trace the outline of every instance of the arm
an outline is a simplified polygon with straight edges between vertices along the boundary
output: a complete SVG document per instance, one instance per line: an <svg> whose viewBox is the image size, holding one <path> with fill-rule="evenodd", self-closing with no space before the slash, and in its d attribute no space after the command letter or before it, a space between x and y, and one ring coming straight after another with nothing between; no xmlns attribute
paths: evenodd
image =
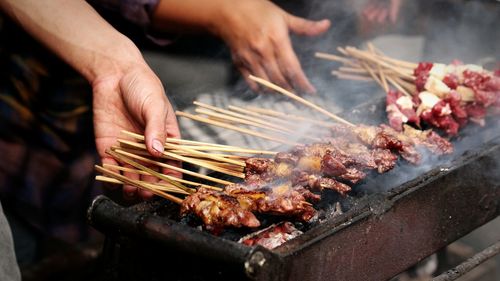
<svg viewBox="0 0 500 281"><path fill-rule="evenodd" d="M84 1L53 0L49 1L27 0L0 0L0 7L31 34L78 71L91 83L93 90L94 129L97 149L104 162L116 164L113 159L106 155L105 150L114 144L121 130L141 131L145 130L146 143L149 153L159 156L163 150L163 144L166 136L179 137L179 132L175 116L160 81L144 61L140 52L130 40L118 32L104 20ZM124 192L129 196L135 194L135 188L124 186ZM143 193L147 198L152 194Z"/></svg>
<svg viewBox="0 0 500 281"><path fill-rule="evenodd" d="M274 82L288 89L294 88L307 92L314 92L315 90L308 80L292 47L288 31L301 35L316 36L328 30L330 24L329 20L311 21L291 15L267 0L243 0L239 1L225 0L186 0L182 1L170 0L160 0L152 18L153 27L160 30L177 31L182 27L182 31L206 31L218 36L226 42L231 50L234 62L253 90L259 89L256 83L248 79L248 74L253 74Z"/></svg>

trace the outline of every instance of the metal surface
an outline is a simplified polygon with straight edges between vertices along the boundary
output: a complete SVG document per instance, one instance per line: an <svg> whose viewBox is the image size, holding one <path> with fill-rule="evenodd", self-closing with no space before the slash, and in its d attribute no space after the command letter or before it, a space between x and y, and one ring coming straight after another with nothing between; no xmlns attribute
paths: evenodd
<svg viewBox="0 0 500 281"><path fill-rule="evenodd" d="M433 281L450 281L455 280L467 273L486 261L500 253L500 241L499 241L482 251L478 253L464 262L454 268L449 270L442 274L434 278L433 277Z"/></svg>
<svg viewBox="0 0 500 281"><path fill-rule="evenodd" d="M489 128L471 127L464 131L461 139L455 141L456 154L434 162L426 171L402 163L389 173L372 177L364 184L355 188L356 193L341 202L346 210L344 214L326 220L317 224L300 236L271 251L258 247L248 247L201 231L166 217L155 207L148 207L150 203L144 203L134 207L124 208L104 198L97 199L89 211L89 219L95 227L115 239L115 246L121 249L121 254L116 254L126 266L119 266L120 278L126 280L153 280L159 276L183 280L240 280L246 278L252 280L386 280L492 219L500 214L500 175L499 171L500 145L498 122L494 122ZM379 115L384 101L378 101L354 110L353 115L365 114ZM179 261L154 267L146 266L166 260L166 251L169 257L179 257ZM132 278L134 272L148 272L150 279ZM375 106L374 110L362 109Z"/></svg>
<svg viewBox="0 0 500 281"><path fill-rule="evenodd" d="M327 219L313 227L297 238L272 251L257 247L249 247L208 234L166 217L146 202L135 207L123 208L104 198L97 199L89 211L89 222L107 235L106 264L109 269L109 280L368 280L386 280L492 219L500 215L500 149L499 122L489 129L465 131L466 136L454 142L458 150L456 154L426 169L420 169L402 164L389 173L376 177L357 187L351 197L341 202L345 210L343 215ZM485 5L475 1L418 1L418 9L410 9L401 15L397 28L388 28L388 33L396 31L404 36L420 36L426 39L420 59L448 62L455 58L460 58L467 62L476 62L481 58L498 55L498 37L493 36L498 25L498 5L491 4ZM291 38L307 74L324 97L334 99L346 109L363 101L368 103L346 115L350 121L385 120L384 102L371 100L374 94L383 95L377 86L333 80L329 74L333 64L312 58L315 51L335 52L336 46L357 45L368 38L373 39L377 34L362 34L355 12L343 1L287 1L287 10L311 18L330 18L334 26L320 39ZM220 73L207 72L196 66L203 57L228 61L230 57L225 47L203 48L197 42L192 44L194 64L182 77L189 77L189 83L176 81L178 69L167 65L173 70L171 74L162 68L157 69L165 85L169 87L170 97L181 110L187 107L199 92L221 90L210 83L200 83L207 74L220 77ZM248 98L248 90L228 82L228 92ZM188 48L181 44L172 44L184 56ZM402 48L398 45L393 45L395 50Z"/></svg>

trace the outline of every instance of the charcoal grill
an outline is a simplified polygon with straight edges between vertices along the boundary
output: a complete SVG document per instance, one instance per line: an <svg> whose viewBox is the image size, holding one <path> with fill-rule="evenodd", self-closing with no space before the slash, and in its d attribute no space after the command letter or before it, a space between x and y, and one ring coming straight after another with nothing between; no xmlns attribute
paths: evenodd
<svg viewBox="0 0 500 281"><path fill-rule="evenodd" d="M130 207L121 207L105 197L98 197L89 209L88 218L91 224L107 236L102 258L106 271L105 280L386 280L499 215L500 211L500 129L499 121L490 121L487 128L468 127L454 143L457 152L452 156L436 161L432 167L415 168L403 163L387 174L374 176L355 188L351 196L341 201L344 213L338 216L332 216L312 226L302 235L271 251L260 246L250 247L233 242L246 233L232 233L234 237L218 237L189 226L176 219L176 206L164 201L143 203ZM498 5L492 1L418 1L421 12L415 15L417 8L400 17L403 21L397 29L404 35L423 34L429 43L426 47L426 59L447 62L457 57L472 63L486 54L498 54L498 37L493 36L498 25ZM329 17L333 19L334 28L321 39L297 40L294 45L298 51L305 50L300 56L304 67L309 75L315 78L314 84L323 87L319 92L352 92L356 84L331 80L330 72L331 65L310 59L311 53L318 50L334 52L338 44L359 45L360 39L353 28L354 17L344 7L344 1L277 1L295 14L315 18ZM346 118L353 122L369 120L384 120L384 100L373 101L346 114ZM191 98L183 103L181 97L189 97L191 90L173 86L177 81L165 74L164 81L178 106L190 104ZM342 95L342 102L352 102L344 107L348 108L362 100L369 100L375 88L367 89L362 86L356 88L356 95ZM205 91L210 91L211 87L190 80L189 85L196 85L195 94ZM185 45L172 44L173 51L183 52L187 49ZM206 49L197 42L190 48L197 51ZM217 49L210 53L227 54L227 49Z"/></svg>
<svg viewBox="0 0 500 281"><path fill-rule="evenodd" d="M402 164L387 174L373 176L365 183L355 188L353 196L340 201L346 211L341 215L326 218L309 229L302 235L272 250L257 246L251 247L236 243L230 239L215 236L175 220L175 207L168 202L143 203L127 208L119 206L106 197L98 197L89 209L88 216L90 224L107 235L107 240L104 255L110 279L123 280L339 280L386 280L499 215L500 211L500 175L499 171L500 147L499 121L491 119L486 129L469 125L454 142L456 150L453 156L435 160L434 165L425 169ZM384 100L358 107L347 114L350 120L380 120L384 110Z"/></svg>

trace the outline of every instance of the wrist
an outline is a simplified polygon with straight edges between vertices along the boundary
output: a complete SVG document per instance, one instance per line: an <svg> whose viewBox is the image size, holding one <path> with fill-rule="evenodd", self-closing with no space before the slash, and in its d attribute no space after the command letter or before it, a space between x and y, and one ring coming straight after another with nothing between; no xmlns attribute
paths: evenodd
<svg viewBox="0 0 500 281"><path fill-rule="evenodd" d="M97 49L91 50L93 59L89 60L81 72L84 76L92 85L98 81L101 80L116 76L118 77L140 64L142 66L146 65L141 53L134 43L126 37L120 34L116 40L106 40L111 44L106 44L103 46L97 46Z"/></svg>

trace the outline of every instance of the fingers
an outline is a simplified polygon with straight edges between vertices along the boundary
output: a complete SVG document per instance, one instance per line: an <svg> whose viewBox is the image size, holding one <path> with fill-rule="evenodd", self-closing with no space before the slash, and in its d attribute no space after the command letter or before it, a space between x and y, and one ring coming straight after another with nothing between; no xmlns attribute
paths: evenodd
<svg viewBox="0 0 500 281"><path fill-rule="evenodd" d="M389 16L390 20L393 24L397 21L401 4L401 0L391 0L391 3L389 11Z"/></svg>
<svg viewBox="0 0 500 281"><path fill-rule="evenodd" d="M306 93L316 93L315 87L311 84L307 78L293 49L289 37L282 43L282 47L278 55L278 61L280 64L281 68L288 80L292 84L293 88L296 88Z"/></svg>
<svg viewBox="0 0 500 281"><path fill-rule="evenodd" d="M167 119L168 115L168 109L166 108L167 102L165 102L166 98L167 97L154 95L147 95L143 103L143 105L141 110L144 117L145 125L145 140L147 148L150 154L157 157L161 156L164 151L164 145L166 138Z"/></svg>
<svg viewBox="0 0 500 281"><path fill-rule="evenodd" d="M248 79L248 76L251 74L267 80L269 81L270 79L268 75L263 66L263 55L256 52L254 47L254 50L248 49L244 51L238 50L233 51L233 60L236 66L253 91L259 91L259 86L254 82Z"/></svg>
<svg viewBox="0 0 500 281"><path fill-rule="evenodd" d="M252 90L256 91L260 88L256 83L248 78L250 74L254 75L274 83L286 89L290 90L295 88L301 92L310 93L315 93L316 89L311 84L304 73L297 57L291 46L290 38L286 35L276 36L260 49L255 48L251 51L247 51L246 53L233 55L233 58L236 58L235 64ZM266 88L262 89L266 91L270 90ZM241 53L243 51L237 50Z"/></svg>
<svg viewBox="0 0 500 281"><path fill-rule="evenodd" d="M288 14L287 18L288 24L289 29L293 32L299 35L314 36L320 35L328 30L331 24L329 20L325 19L318 21L313 21L291 15Z"/></svg>

